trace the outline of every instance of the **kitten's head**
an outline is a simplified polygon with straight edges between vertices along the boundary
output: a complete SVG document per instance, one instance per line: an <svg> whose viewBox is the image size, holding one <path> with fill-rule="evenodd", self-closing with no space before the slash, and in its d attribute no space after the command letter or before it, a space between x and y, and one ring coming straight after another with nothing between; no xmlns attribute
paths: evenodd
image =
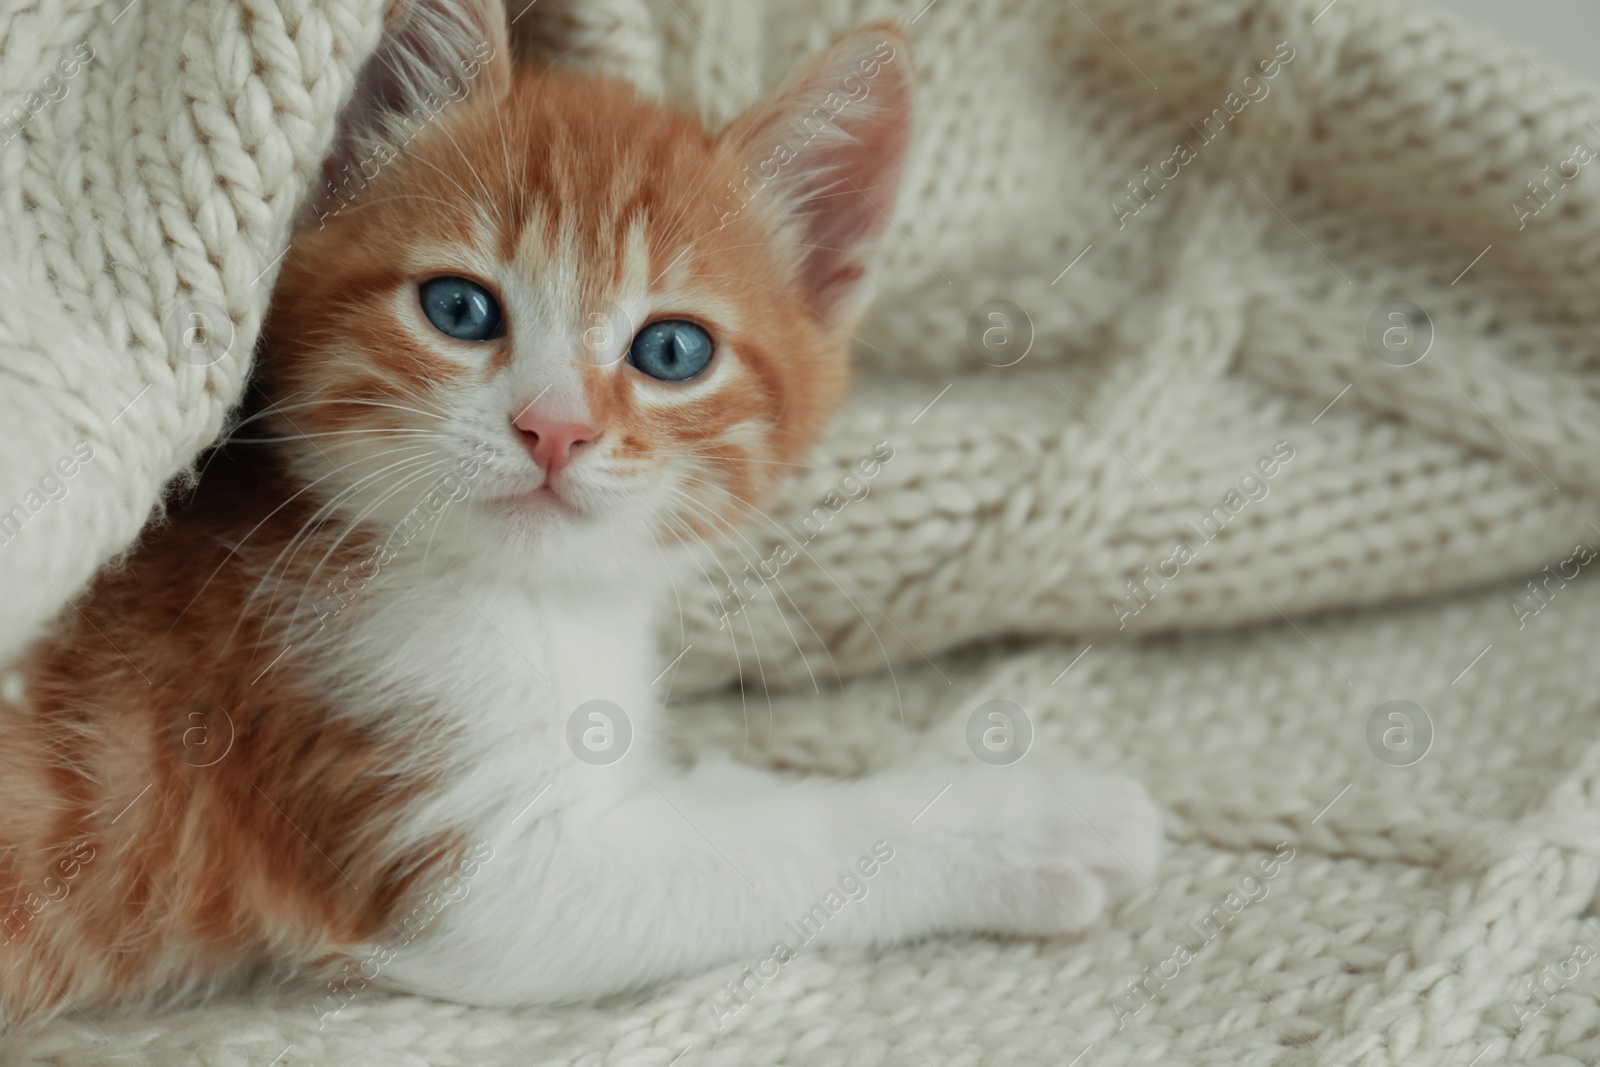
<svg viewBox="0 0 1600 1067"><path fill-rule="evenodd" d="M504 13L497 0L414 0L397 11L376 57L362 75L323 188L287 255L269 319L261 376L290 464L343 514L394 526L446 478L467 486L452 510L449 536L533 548L662 539L720 527L757 503L767 486L802 460L845 393L849 338L865 304L870 250L887 224L910 131L911 61L904 40L888 27L869 27L842 39L718 135L615 81L511 66Z"/></svg>

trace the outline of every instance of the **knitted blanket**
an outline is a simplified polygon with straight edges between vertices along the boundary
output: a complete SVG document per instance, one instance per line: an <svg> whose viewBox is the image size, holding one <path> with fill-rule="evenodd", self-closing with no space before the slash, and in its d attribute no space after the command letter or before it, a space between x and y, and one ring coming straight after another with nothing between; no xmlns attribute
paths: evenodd
<svg viewBox="0 0 1600 1067"><path fill-rule="evenodd" d="M918 140L883 257L879 304L859 337L860 385L816 457L761 518L717 550L662 621L683 748L845 775L903 762L969 759L967 721L986 700L1011 700L1032 724L1032 743L1143 779L1164 808L1170 851L1159 877L1082 939L1052 943L944 940L871 953L819 950L796 958L731 1016L709 1010L738 964L605 1005L505 1012L367 992L324 1021L309 990L277 986L159 1015L63 1018L0 1042L4 1063L318 1065L582 1063L1467 1064L1600 1061L1600 922L1587 919L1600 878L1600 660L1591 649L1600 628L1600 462L1600 90L1525 56L1490 28L1379 0L612 0L511 2L526 49L619 73L719 120L735 114L800 56L861 21L894 16L909 25L921 78ZM357 69L378 39L381 0L18 0L0 16L0 655L12 655L138 535L163 490L218 433L243 384L278 260ZM184 337L208 330L203 360Z"/></svg>

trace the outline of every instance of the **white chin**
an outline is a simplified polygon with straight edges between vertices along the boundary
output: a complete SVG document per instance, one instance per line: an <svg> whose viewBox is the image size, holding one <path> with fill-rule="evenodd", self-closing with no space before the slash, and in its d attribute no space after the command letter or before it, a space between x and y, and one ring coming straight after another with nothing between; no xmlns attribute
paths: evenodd
<svg viewBox="0 0 1600 1067"><path fill-rule="evenodd" d="M578 521L587 517L587 510L575 503L571 497L547 486L542 486L536 489L497 498L487 503L496 512L511 518L540 523L556 520Z"/></svg>

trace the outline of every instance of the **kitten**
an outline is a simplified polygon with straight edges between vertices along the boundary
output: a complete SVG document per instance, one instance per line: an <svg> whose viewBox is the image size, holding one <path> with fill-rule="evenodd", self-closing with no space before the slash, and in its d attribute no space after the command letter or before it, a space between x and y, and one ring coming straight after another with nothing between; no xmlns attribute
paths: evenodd
<svg viewBox="0 0 1600 1067"><path fill-rule="evenodd" d="M658 680L676 649L660 649L650 626L693 540L729 528L815 443L846 390L848 341L867 301L869 254L887 223L910 134L912 85L908 43L888 25L847 35L718 135L613 81L512 66L498 0L416 0L397 14L357 89L327 175L284 262L260 356L263 439L241 438L214 456L197 489L16 666L0 714L0 1018L9 1023L73 1006L148 1002L210 990L266 969L329 978L312 1009L323 1022L368 984L500 1005L582 1000L741 958L781 962L807 942L881 944L949 931L1043 936L1081 929L1155 867L1160 837L1155 809L1135 784L1046 764L909 771L850 781L798 780L713 760L679 769L658 752Z"/></svg>

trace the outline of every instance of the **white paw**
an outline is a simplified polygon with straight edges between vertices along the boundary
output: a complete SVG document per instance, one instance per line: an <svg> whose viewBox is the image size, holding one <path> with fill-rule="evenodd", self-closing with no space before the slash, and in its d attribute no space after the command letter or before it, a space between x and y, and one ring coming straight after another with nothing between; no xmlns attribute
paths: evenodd
<svg viewBox="0 0 1600 1067"><path fill-rule="evenodd" d="M1075 771L1044 759L1019 765L961 772L948 793L923 821L925 832L938 837L940 846L951 850L950 862L974 891L971 929L1012 935L1044 936L1081 931L1097 919L1105 907L1155 883L1163 840L1159 811L1142 786L1124 777Z"/></svg>

